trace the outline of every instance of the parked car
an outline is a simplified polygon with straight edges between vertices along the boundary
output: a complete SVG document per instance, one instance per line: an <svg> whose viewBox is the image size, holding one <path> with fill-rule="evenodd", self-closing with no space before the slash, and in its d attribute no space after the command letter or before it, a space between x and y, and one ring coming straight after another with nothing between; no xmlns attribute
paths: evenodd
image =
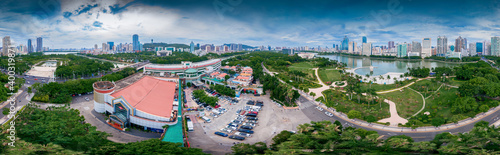
<svg viewBox="0 0 500 155"><path fill-rule="evenodd" d="M263 103L257 103L254 105L262 107L263 105Z"/></svg>
<svg viewBox="0 0 500 155"><path fill-rule="evenodd" d="M231 139L240 140L241 141L245 139L245 137L243 137L235 135L232 135L228 137Z"/></svg>
<svg viewBox="0 0 500 155"><path fill-rule="evenodd" d="M236 132L235 135L245 137L250 137L251 135L251 134L239 132Z"/></svg>
<svg viewBox="0 0 500 155"><path fill-rule="evenodd" d="M323 111L324 109L318 106L315 108L320 111Z"/></svg>
<svg viewBox="0 0 500 155"><path fill-rule="evenodd" d="M333 114L329 112L325 112L326 115L330 117L333 117Z"/></svg>
<svg viewBox="0 0 500 155"><path fill-rule="evenodd" d="M225 127L228 129L233 130L237 130L237 128L233 126L229 126L229 125Z"/></svg>
<svg viewBox="0 0 500 155"><path fill-rule="evenodd" d="M239 128L244 129L252 130L254 128L250 126L242 126Z"/></svg>
<svg viewBox="0 0 500 155"><path fill-rule="evenodd" d="M246 114L246 116L255 117L257 116L257 114L251 113L250 112Z"/></svg>
<svg viewBox="0 0 500 155"><path fill-rule="evenodd" d="M243 122L238 120L233 120L232 123L239 124L241 124Z"/></svg>
<svg viewBox="0 0 500 155"><path fill-rule="evenodd" d="M256 111L250 111L249 114L253 114L258 115L258 112Z"/></svg>
<svg viewBox="0 0 500 155"><path fill-rule="evenodd" d="M254 127L257 126L253 123L249 123L248 122L241 124L245 126L250 126Z"/></svg>
<svg viewBox="0 0 500 155"><path fill-rule="evenodd" d="M240 125L233 123L229 123L228 125L230 126L237 127Z"/></svg>
<svg viewBox="0 0 500 155"><path fill-rule="evenodd" d="M259 122L256 120L247 120L248 123L252 123L257 124Z"/></svg>
<svg viewBox="0 0 500 155"><path fill-rule="evenodd" d="M204 116L202 117L201 117L205 122L210 123L211 121L208 117Z"/></svg>
<svg viewBox="0 0 500 155"><path fill-rule="evenodd" d="M253 134L254 132L255 131L244 129L238 129L237 131L246 133Z"/></svg>
<svg viewBox="0 0 500 155"><path fill-rule="evenodd" d="M224 137L227 137L228 135L226 133L220 132L215 132L214 134Z"/></svg>
<svg viewBox="0 0 500 155"><path fill-rule="evenodd" d="M228 133L231 133L233 131L227 128L223 128L221 129L220 130L220 131Z"/></svg>
<svg viewBox="0 0 500 155"><path fill-rule="evenodd" d="M258 118L256 117L247 117L247 120L258 120Z"/></svg>
<svg viewBox="0 0 500 155"><path fill-rule="evenodd" d="M256 104L252 101L249 101L245 104L249 105L253 105Z"/></svg>

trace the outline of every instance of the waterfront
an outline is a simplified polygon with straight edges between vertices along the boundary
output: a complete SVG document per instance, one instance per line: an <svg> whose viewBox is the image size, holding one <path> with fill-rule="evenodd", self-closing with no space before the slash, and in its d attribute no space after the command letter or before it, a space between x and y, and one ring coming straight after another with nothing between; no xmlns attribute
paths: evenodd
<svg viewBox="0 0 500 155"><path fill-rule="evenodd" d="M357 68L354 72L360 75L364 75L369 74L373 76L383 75L390 72L397 73L403 73L407 72L407 68L422 67L430 68L446 66L447 67L453 67L459 65L459 63L451 63L434 61L424 60L413 60L409 61L401 60L388 60L374 59L367 57L358 57L339 55L320 55L316 57L321 57L328 58L332 60L336 60L346 64L348 68ZM374 66L373 72L371 74L369 66ZM360 67L365 67L363 68L358 68Z"/></svg>

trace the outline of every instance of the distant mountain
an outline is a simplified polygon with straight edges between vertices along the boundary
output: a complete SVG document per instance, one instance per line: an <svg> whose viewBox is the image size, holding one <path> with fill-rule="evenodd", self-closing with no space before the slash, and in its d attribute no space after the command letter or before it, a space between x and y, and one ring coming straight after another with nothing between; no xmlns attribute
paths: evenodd
<svg viewBox="0 0 500 155"><path fill-rule="evenodd" d="M256 48L256 47L248 45L242 44L242 48L244 49L253 48L251 49L255 48ZM232 44L225 44L223 45L229 46Z"/></svg>
<svg viewBox="0 0 500 155"><path fill-rule="evenodd" d="M143 46L143 48L149 48L154 49L156 47L175 47L176 49L181 48L188 48L189 50L190 46L185 44L181 44L173 43L175 44L161 43L144 43Z"/></svg>

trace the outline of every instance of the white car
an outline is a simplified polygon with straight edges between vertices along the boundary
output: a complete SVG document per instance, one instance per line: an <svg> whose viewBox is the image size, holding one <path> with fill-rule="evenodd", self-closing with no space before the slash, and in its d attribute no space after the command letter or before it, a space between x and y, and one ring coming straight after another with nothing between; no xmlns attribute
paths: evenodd
<svg viewBox="0 0 500 155"><path fill-rule="evenodd" d="M220 131L228 133L231 133L233 131L227 128L223 128L221 129L220 130Z"/></svg>
<svg viewBox="0 0 500 155"><path fill-rule="evenodd" d="M256 125L255 124L246 122L246 123L241 124L245 126L250 126L255 127Z"/></svg>
<svg viewBox="0 0 500 155"><path fill-rule="evenodd" d="M240 136L246 137L250 137L251 135L251 134L239 132L236 132L235 135Z"/></svg>
<svg viewBox="0 0 500 155"><path fill-rule="evenodd" d="M233 126L228 126L230 125L226 126L226 128L232 130L236 130L237 128Z"/></svg>
<svg viewBox="0 0 500 155"><path fill-rule="evenodd" d="M84 98L86 99L84 100L89 101L89 98L87 97Z"/></svg>
<svg viewBox="0 0 500 155"><path fill-rule="evenodd" d="M329 112L325 112L326 115L330 117L333 117L333 114Z"/></svg>
<svg viewBox="0 0 500 155"><path fill-rule="evenodd" d="M323 111L324 109L318 106L315 108L320 111Z"/></svg>

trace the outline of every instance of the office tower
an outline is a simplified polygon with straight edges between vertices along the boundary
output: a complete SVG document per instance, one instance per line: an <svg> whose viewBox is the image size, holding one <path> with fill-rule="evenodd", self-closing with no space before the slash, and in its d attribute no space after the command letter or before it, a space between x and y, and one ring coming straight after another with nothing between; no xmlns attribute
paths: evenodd
<svg viewBox="0 0 500 155"><path fill-rule="evenodd" d="M341 50L348 50L349 48L349 38L348 40L347 36L345 36L341 43L342 47L341 45Z"/></svg>
<svg viewBox="0 0 500 155"><path fill-rule="evenodd" d="M476 42L476 46L474 47L476 47L476 51L477 55L483 55L484 53L483 54L484 49L483 44L482 42Z"/></svg>
<svg viewBox="0 0 500 155"><path fill-rule="evenodd" d="M43 50L43 42L42 37L38 37L37 39L37 43L36 52L42 52Z"/></svg>
<svg viewBox="0 0 500 155"><path fill-rule="evenodd" d="M431 42L431 38L423 38L422 45L422 51L420 56L423 57L429 57L433 54L431 53L432 51Z"/></svg>
<svg viewBox="0 0 500 155"><path fill-rule="evenodd" d="M94 46L94 49L98 49L98 45L96 43Z"/></svg>
<svg viewBox="0 0 500 155"><path fill-rule="evenodd" d="M403 44L398 44L397 47L397 57L403 57L407 56L407 43L401 43Z"/></svg>
<svg viewBox="0 0 500 155"><path fill-rule="evenodd" d="M362 43L362 55L368 56L372 55L372 51L371 53L372 48L372 44L370 43Z"/></svg>
<svg viewBox="0 0 500 155"><path fill-rule="evenodd" d="M190 44L190 51L191 53L194 52L194 45L193 40Z"/></svg>
<svg viewBox="0 0 500 155"><path fill-rule="evenodd" d="M461 52L464 48L464 40L460 35L455 41L455 52Z"/></svg>
<svg viewBox="0 0 500 155"><path fill-rule="evenodd" d="M8 54L8 50L11 44L10 37L11 36L5 36L2 41L2 46L3 44L2 49L2 54L3 56L7 56Z"/></svg>
<svg viewBox="0 0 500 155"><path fill-rule="evenodd" d="M491 49L491 55L494 56L500 56L500 37L496 36L495 37L491 37L491 46L490 51Z"/></svg>
<svg viewBox="0 0 500 155"><path fill-rule="evenodd" d="M28 45L27 50L28 48L28 53L32 53L33 51L32 40L30 39L28 39Z"/></svg>
<svg viewBox="0 0 500 155"><path fill-rule="evenodd" d="M367 43L367 38L368 37L364 36L362 38L362 43Z"/></svg>
<svg viewBox="0 0 500 155"><path fill-rule="evenodd" d="M241 42L239 45L238 43L238 49L236 50L241 51L243 50Z"/></svg>
<svg viewBox="0 0 500 155"><path fill-rule="evenodd" d="M444 56L446 54L448 46L447 43L447 37L445 36L438 36L437 40L437 44L436 55L439 56Z"/></svg>
<svg viewBox="0 0 500 155"><path fill-rule="evenodd" d="M467 47L468 43L467 45L467 39L465 37L463 43L464 49L468 50L466 49L469 49Z"/></svg>
<svg viewBox="0 0 500 155"><path fill-rule="evenodd" d="M134 34L133 37L133 50L136 51L140 50L139 36L136 34Z"/></svg>
<svg viewBox="0 0 500 155"><path fill-rule="evenodd" d="M108 44L104 43L102 43L102 51L108 51L109 49L108 48Z"/></svg>
<svg viewBox="0 0 500 155"><path fill-rule="evenodd" d="M412 50L410 50L414 53L418 53L419 56L422 56L422 47L421 43L417 41L413 41L412 44Z"/></svg>
<svg viewBox="0 0 500 155"><path fill-rule="evenodd" d="M476 44L474 43L470 43L469 45L468 52L469 56L473 56L476 55L477 52L476 51L477 47L476 49Z"/></svg>
<svg viewBox="0 0 500 155"><path fill-rule="evenodd" d="M392 49L396 47L395 46L394 41L389 41L388 44L388 49Z"/></svg>
<svg viewBox="0 0 500 155"><path fill-rule="evenodd" d="M113 51L114 49L114 42L107 42L108 46L108 50Z"/></svg>

